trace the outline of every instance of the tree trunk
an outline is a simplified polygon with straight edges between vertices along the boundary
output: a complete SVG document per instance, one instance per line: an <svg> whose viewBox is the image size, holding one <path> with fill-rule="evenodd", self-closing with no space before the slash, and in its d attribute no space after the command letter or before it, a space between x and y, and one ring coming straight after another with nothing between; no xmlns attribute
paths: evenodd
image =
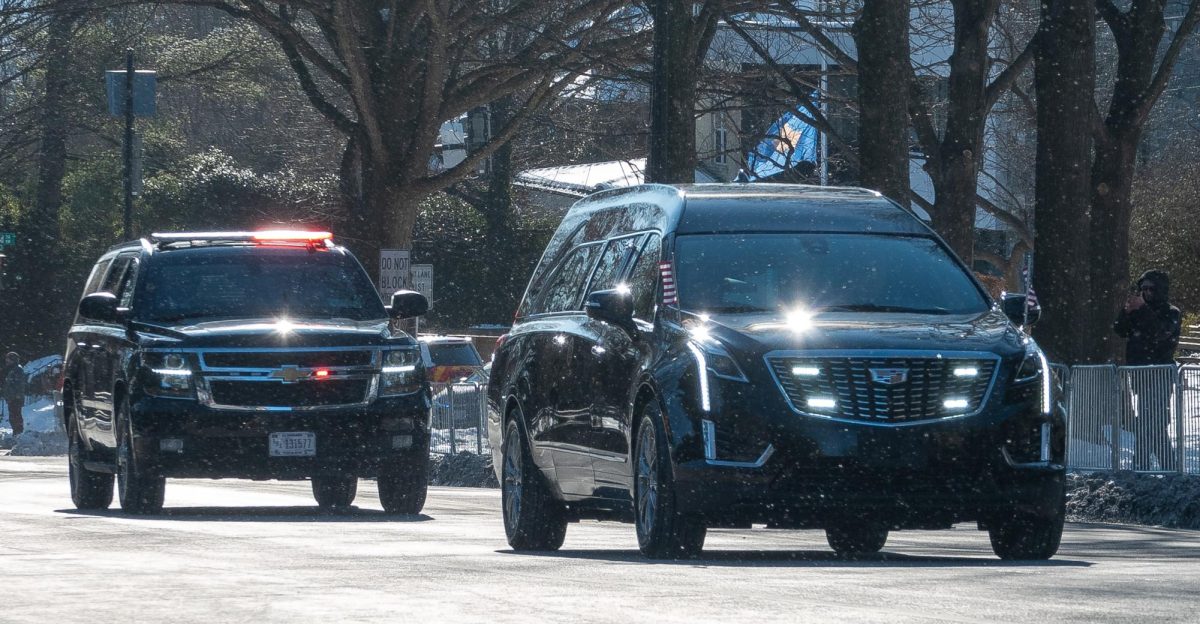
<svg viewBox="0 0 1200 624"><path fill-rule="evenodd" d="M508 261L485 261L485 281L491 292L481 307L487 322L501 322L510 321L519 301L524 285L523 280L527 278L524 267L514 266L512 262L516 245L513 208L513 170L512 157L513 149L511 143L507 143L496 150L491 159L492 163L483 212L489 238L487 252L491 259ZM508 123L516 104L512 96L495 100L491 106L493 124L503 125Z"/></svg>
<svg viewBox="0 0 1200 624"><path fill-rule="evenodd" d="M649 152L645 178L647 182L676 183L694 183L696 161L695 146L695 121L697 65L693 51L691 3L680 0L654 0L653 9L655 27L654 38L652 87L650 97L650 135Z"/></svg>
<svg viewBox="0 0 1200 624"><path fill-rule="evenodd" d="M1116 361L1124 343L1112 332L1111 325L1126 297L1130 274L1129 257L1129 231L1132 212L1131 196L1137 150L1142 133L1139 126L1109 133L1109 139L1098 145L1092 168L1092 215L1091 234L1092 248L1098 251L1090 259L1092 299L1095 308L1094 325L1089 332L1093 339L1093 349L1088 359L1095 362Z"/></svg>
<svg viewBox="0 0 1200 624"><path fill-rule="evenodd" d="M860 181L862 186L876 190L906 206L910 204L908 96L910 68L909 22L909 0L865 0L863 12L852 28L858 55L858 78Z"/></svg>
<svg viewBox="0 0 1200 624"><path fill-rule="evenodd" d="M975 219L979 164L982 158L984 131L988 110L986 93L989 77L988 35L996 8L996 0L954 0L955 40L950 62L948 89L949 106L946 129L938 153L937 170L933 176L935 196L933 227L970 267L974 257Z"/></svg>
<svg viewBox="0 0 1200 624"><path fill-rule="evenodd" d="M1095 305L1090 299L1088 263L1093 256L1089 240L1090 161L1092 140L1088 121L1092 115L1095 80L1094 51L1095 25L1095 0L1046 0L1042 7L1039 46L1035 61L1035 86L1038 104L1037 115L1038 140L1035 177L1036 219L1034 285L1044 312L1035 333L1041 345L1057 363L1074 364L1087 360L1088 343L1095 338L1078 330L1088 327Z"/></svg>

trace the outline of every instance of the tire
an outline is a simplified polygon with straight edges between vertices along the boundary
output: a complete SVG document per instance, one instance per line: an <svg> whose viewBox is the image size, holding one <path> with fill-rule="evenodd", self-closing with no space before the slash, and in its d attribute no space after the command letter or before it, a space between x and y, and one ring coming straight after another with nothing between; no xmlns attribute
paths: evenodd
<svg viewBox="0 0 1200 624"><path fill-rule="evenodd" d="M1065 521L1065 486L1057 488L1061 494L1055 504L1053 512L1048 515L1029 512L1021 512L1008 517L999 519L988 527L989 536L994 553L1003 560L1048 560L1056 554L1060 545Z"/></svg>
<svg viewBox="0 0 1200 624"><path fill-rule="evenodd" d="M117 440L117 492L121 508L126 514L143 515L151 515L161 512L164 500L165 488L165 478L148 472L142 459L134 452L132 423L129 412L128 399L122 399L116 416Z"/></svg>
<svg viewBox="0 0 1200 624"><path fill-rule="evenodd" d="M358 480L356 476L348 477L312 477L312 484L313 495L320 508L324 510L343 509L350 507L356 497Z"/></svg>
<svg viewBox="0 0 1200 624"><path fill-rule="evenodd" d="M380 501L385 513L414 515L421 512L427 498L429 462L428 456L426 452L423 456L413 461L400 462L381 470L377 482Z"/></svg>
<svg viewBox="0 0 1200 624"><path fill-rule="evenodd" d="M885 545L889 535L889 531L886 527L874 524L854 523L847 523L834 527L826 527L826 536L828 544L840 557L855 557L873 554L879 552Z"/></svg>
<svg viewBox="0 0 1200 624"><path fill-rule="evenodd" d="M503 462L501 487L503 519L508 544L516 551L557 551L565 540L567 521L563 504L554 497L539 470L533 462L529 447L518 421L521 417L519 411L507 424L502 452Z"/></svg>
<svg viewBox="0 0 1200 624"><path fill-rule="evenodd" d="M102 510L110 507L114 495L114 474L89 471L83 464L84 459L82 444L76 427L73 423L69 425L68 441L69 480L72 502L78 510Z"/></svg>
<svg viewBox="0 0 1200 624"><path fill-rule="evenodd" d="M701 552L706 535L706 527L699 518L683 515L678 510L672 468L661 417L661 409L653 399L643 411L634 452L634 504L635 526L640 551L647 557L655 559L673 559L694 558Z"/></svg>

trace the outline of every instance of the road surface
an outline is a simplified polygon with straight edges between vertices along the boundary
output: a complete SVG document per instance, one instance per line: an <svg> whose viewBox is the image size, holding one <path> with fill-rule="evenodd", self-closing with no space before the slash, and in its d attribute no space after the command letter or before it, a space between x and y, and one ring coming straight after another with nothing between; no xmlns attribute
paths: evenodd
<svg viewBox="0 0 1200 624"><path fill-rule="evenodd" d="M652 563L639 557L632 526L615 523L571 524L563 550L553 554L515 554L505 544L497 490L433 487L423 515L395 518L383 514L371 482L362 482L355 509L343 514L319 514L307 482L168 480L165 514L155 517L125 517L117 508L99 513L77 512L70 503L64 458L0 458L0 622L206 622L730 622L1102 622L1200 621L1200 532L1108 525L1069 525L1059 556L1047 563L1005 563L994 558L985 534L965 525L949 531L893 533L882 555L861 561L838 560L817 531L721 530L710 532L702 560Z"/></svg>

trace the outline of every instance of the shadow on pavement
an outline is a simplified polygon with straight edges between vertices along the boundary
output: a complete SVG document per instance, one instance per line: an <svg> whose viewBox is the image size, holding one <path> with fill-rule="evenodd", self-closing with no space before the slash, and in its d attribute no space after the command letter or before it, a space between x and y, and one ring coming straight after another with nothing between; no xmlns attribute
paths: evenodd
<svg viewBox="0 0 1200 624"><path fill-rule="evenodd" d="M74 509L58 509L57 513L78 516L101 517L114 517L150 520L248 522L372 522L405 523L431 521L433 517L423 514L410 515L388 514L381 510L363 509L353 506L345 509L326 511L314 506L252 506L248 507L184 507L164 508L161 513L150 515L129 515L118 509L85 511Z"/></svg>
<svg viewBox="0 0 1200 624"><path fill-rule="evenodd" d="M852 559L840 557L831 551L785 550L754 551L748 550L722 550L704 551L699 558L674 560L649 560L636 551L626 550L562 550L555 552L520 552L506 550L498 552L507 554L526 555L657 565L681 565L701 567L735 566L742 567L993 567L1088 567L1094 564L1089 562L1058 558L1047 561L1007 561L977 557L933 556L917 556L885 551L877 554Z"/></svg>

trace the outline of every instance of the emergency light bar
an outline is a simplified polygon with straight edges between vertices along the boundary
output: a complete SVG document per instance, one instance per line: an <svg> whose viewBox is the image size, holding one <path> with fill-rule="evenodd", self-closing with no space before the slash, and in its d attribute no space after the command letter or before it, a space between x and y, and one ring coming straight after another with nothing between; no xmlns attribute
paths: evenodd
<svg viewBox="0 0 1200 624"><path fill-rule="evenodd" d="M325 231L287 230L264 230L262 231L201 232L169 233L152 233L149 238L151 242L162 244L193 242L262 242L305 243L312 244L321 243L330 244L332 240L332 233Z"/></svg>

